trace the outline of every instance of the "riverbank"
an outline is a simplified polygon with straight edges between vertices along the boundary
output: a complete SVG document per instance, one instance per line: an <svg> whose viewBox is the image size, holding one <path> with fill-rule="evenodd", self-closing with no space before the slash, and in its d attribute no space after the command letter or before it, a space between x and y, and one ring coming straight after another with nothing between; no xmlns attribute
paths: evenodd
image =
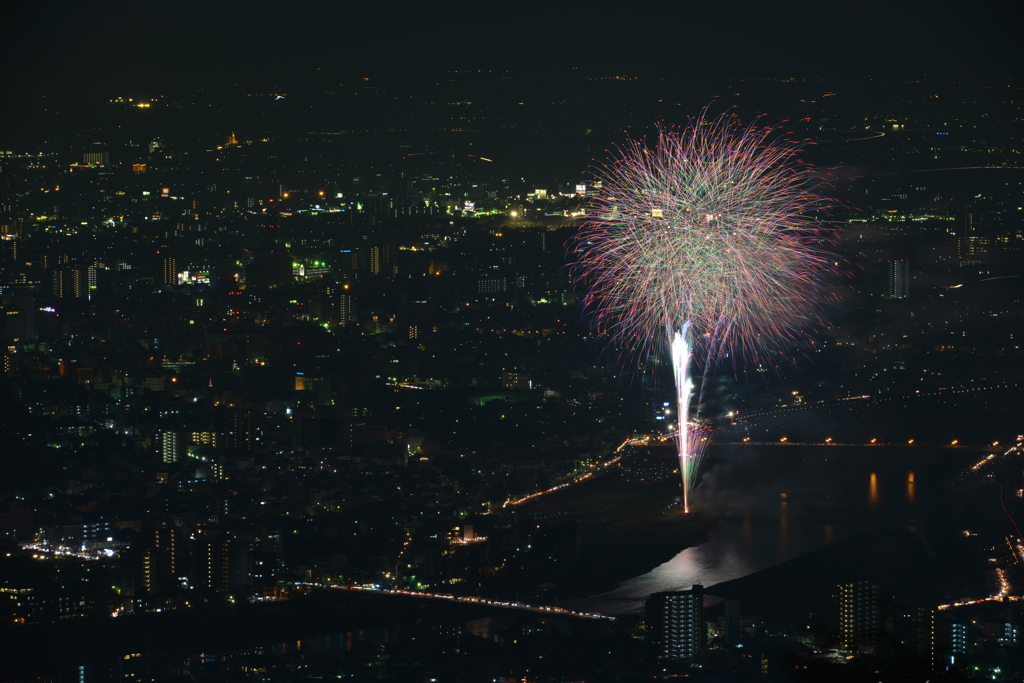
<svg viewBox="0 0 1024 683"><path fill-rule="evenodd" d="M624 581L649 571L672 558L685 548L704 542L718 518L696 512L685 514L675 500L679 493L679 482L674 479L653 483L625 481L613 473L530 501L519 509L519 515L555 516L573 519L579 524L578 548L573 561L543 577L544 581L553 585L549 594L558 599L580 598L616 589Z"/></svg>
<svg viewBox="0 0 1024 683"><path fill-rule="evenodd" d="M835 587L839 584L866 578L877 581L884 596L903 602L933 605L948 601L950 586L965 594L987 594L986 577L977 575L976 558L970 555L936 557L921 534L903 529L886 529L869 532L850 539L833 543L790 560L737 579L705 587L705 593L728 599L740 599L744 614L770 614L777 618L802 618L810 614L826 615L833 611ZM976 581L967 581L973 568Z"/></svg>

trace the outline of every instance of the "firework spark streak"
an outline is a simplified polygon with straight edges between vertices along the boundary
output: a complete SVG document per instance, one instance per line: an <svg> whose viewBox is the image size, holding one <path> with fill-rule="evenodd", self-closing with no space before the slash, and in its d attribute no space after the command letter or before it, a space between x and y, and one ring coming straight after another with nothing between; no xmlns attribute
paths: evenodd
<svg viewBox="0 0 1024 683"><path fill-rule="evenodd" d="M676 383L679 433L677 440L684 491L684 509L688 510L687 489L694 485L696 428L691 415L695 394L690 365L728 358L737 367L754 360L776 366L790 361L790 349L820 323L828 275L836 270L837 260L827 249L835 228L818 217L834 203L819 194L822 183L797 156L804 143L787 138L774 127L742 126L730 114L709 119L706 112L682 128L660 128L655 145L632 139L594 172L598 192L573 240L573 277L585 288L584 307L597 333L605 340L646 357L669 347Z"/></svg>
<svg viewBox="0 0 1024 683"><path fill-rule="evenodd" d="M689 494L691 478L696 473L691 471L694 460L693 438L696 432L683 423L690 414L690 402L693 395L693 383L689 373L689 368L692 354L689 339L689 323L685 323L681 331L666 330L672 339L670 350L677 397L677 412L678 422L676 434L676 442L682 486L684 511L689 511Z"/></svg>

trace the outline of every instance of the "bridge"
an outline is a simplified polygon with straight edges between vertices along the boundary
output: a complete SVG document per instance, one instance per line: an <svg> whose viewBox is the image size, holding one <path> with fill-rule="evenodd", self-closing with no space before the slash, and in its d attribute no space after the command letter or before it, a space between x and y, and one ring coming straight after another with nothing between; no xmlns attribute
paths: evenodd
<svg viewBox="0 0 1024 683"><path fill-rule="evenodd" d="M559 607L531 605L514 601L502 601L470 596L462 596L396 589L388 589L369 586L335 586L340 590L349 590L386 595L403 596L424 599L438 600L464 604L519 610L548 615L597 620L615 621L615 617L594 613L580 612Z"/></svg>
<svg viewBox="0 0 1024 683"><path fill-rule="evenodd" d="M979 445L961 444L955 442L949 444L917 443L914 439L907 443L899 442L885 442L873 440L866 443L846 443L829 440L822 442L799 442L782 439L778 441L753 441L745 438L743 441L733 442L714 442L718 446L802 446L825 447L885 447L957 449L972 451L1000 452L999 444Z"/></svg>

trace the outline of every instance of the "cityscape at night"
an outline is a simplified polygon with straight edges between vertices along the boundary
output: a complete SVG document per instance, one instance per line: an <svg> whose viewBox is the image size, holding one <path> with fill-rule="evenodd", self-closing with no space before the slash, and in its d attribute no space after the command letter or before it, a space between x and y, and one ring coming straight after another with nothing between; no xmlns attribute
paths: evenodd
<svg viewBox="0 0 1024 683"><path fill-rule="evenodd" d="M181 8L116 3L55 13L27 6L10 15L19 31L4 47L6 103L0 139L0 682L43 683L320 680L521 683L692 681L1024 681L1024 103L1011 18L984 3L961 16L899 6L840 10L795 2L764 12L655 8L634 22L588 9L398 8L250 5Z"/></svg>

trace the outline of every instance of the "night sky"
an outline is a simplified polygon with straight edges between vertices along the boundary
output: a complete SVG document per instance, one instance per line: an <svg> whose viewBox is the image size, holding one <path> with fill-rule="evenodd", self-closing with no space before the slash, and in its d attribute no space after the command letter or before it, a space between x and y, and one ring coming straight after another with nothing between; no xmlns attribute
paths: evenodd
<svg viewBox="0 0 1024 683"><path fill-rule="evenodd" d="M1006 3L978 2L954 7L928 3L680 3L626 4L418 3L162 3L95 2L89 3L20 3L6 14L4 77L17 91L52 94L134 86L163 88L231 78L286 83L318 68L339 76L406 74L413 76L440 68L536 70L538 77L571 68L638 74L786 75L834 77L849 73L922 73L949 68L1010 72L1021 55L1011 32L1019 23Z"/></svg>

